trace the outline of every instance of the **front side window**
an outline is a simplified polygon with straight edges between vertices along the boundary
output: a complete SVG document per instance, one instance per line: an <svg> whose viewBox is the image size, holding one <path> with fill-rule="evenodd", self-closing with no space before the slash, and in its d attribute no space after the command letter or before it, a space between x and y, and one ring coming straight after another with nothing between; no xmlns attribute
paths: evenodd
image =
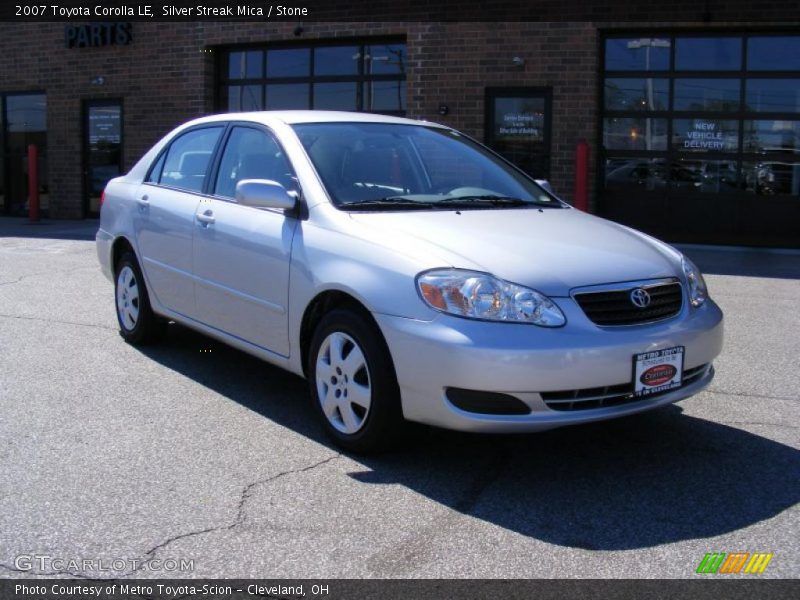
<svg viewBox="0 0 800 600"><path fill-rule="evenodd" d="M288 190L296 190L296 180L287 158L274 137L260 129L242 126L233 128L224 148L214 189L214 195L226 198L235 198L236 183L244 179L262 179L278 182Z"/></svg>
<svg viewBox="0 0 800 600"><path fill-rule="evenodd" d="M189 191L200 192L203 188L212 154L224 127L220 126L192 130L177 137L170 145L163 163L163 169L158 180L160 184ZM158 160L156 167L160 164Z"/></svg>
<svg viewBox="0 0 800 600"><path fill-rule="evenodd" d="M333 201L339 207L354 211L361 208L414 209L459 208L501 208L527 206L564 206L534 182L483 147L454 131L422 126L372 123L308 123L293 127Z"/></svg>

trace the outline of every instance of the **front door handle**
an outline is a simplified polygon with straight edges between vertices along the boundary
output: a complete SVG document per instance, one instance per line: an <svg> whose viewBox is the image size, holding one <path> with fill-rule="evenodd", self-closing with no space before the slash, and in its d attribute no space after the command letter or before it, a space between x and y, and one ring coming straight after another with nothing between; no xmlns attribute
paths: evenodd
<svg viewBox="0 0 800 600"><path fill-rule="evenodd" d="M145 208L149 206L150 204L149 200L149 196L145 194L141 197L137 199L137 204L138 202L139 206Z"/></svg>
<svg viewBox="0 0 800 600"><path fill-rule="evenodd" d="M213 211L209 209L201 213L197 213L196 216L197 221L204 226L207 226L215 222L215 218L213 215Z"/></svg>

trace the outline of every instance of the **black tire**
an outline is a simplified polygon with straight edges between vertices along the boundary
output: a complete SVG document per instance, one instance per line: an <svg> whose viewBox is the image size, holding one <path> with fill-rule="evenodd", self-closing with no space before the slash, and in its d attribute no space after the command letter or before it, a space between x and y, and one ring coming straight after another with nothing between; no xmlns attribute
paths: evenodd
<svg viewBox="0 0 800 600"><path fill-rule="evenodd" d="M369 319L358 312L347 309L335 309L323 317L313 334L308 353L308 380L311 400L326 432L337 445L349 451L366 454L384 451L394 446L404 430L399 388L390 354L381 333ZM343 373L333 362L346 369L346 361L334 361L331 357L338 340L343 340L341 356L348 358L355 357L351 343L362 353L364 365L361 369ZM363 399L365 383L369 391L369 405L366 410L356 399ZM329 374L318 376L318 360L329 369ZM360 425L352 432L353 415ZM331 401L338 403L331 413ZM345 418L349 408L352 412L349 420ZM326 402L320 396L327 390L331 391L325 394ZM328 406L329 416L323 404Z"/></svg>
<svg viewBox="0 0 800 600"><path fill-rule="evenodd" d="M137 260L134 254L129 251L122 254L115 267L115 307L121 335L125 341L134 345L144 345L158 341L163 335L165 328L166 322L153 313L149 300L148 292ZM136 310L136 319L133 318L129 306ZM135 291L135 295L130 292Z"/></svg>

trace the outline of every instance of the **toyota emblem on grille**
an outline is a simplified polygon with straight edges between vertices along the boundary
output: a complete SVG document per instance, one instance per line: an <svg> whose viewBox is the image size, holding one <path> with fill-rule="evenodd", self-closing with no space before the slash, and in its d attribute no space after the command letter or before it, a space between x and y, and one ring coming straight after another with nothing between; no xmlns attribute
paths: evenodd
<svg viewBox="0 0 800 600"><path fill-rule="evenodd" d="M651 298L649 294L645 289L641 288L635 288L630 293L630 299L633 304L637 307L642 309L647 307L651 302Z"/></svg>

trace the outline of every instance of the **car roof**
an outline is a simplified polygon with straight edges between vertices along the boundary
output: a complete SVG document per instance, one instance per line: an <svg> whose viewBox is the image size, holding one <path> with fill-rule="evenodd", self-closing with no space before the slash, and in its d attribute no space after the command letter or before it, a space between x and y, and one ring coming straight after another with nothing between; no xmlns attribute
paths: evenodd
<svg viewBox="0 0 800 600"><path fill-rule="evenodd" d="M349 123L377 123L432 126L432 127L447 128L440 124L419 120L371 113L336 111L300 110L278 111L237 112L217 114L193 120L191 125L214 122L235 120L256 122L269 125L277 121L290 125L304 123L328 123L332 122Z"/></svg>

